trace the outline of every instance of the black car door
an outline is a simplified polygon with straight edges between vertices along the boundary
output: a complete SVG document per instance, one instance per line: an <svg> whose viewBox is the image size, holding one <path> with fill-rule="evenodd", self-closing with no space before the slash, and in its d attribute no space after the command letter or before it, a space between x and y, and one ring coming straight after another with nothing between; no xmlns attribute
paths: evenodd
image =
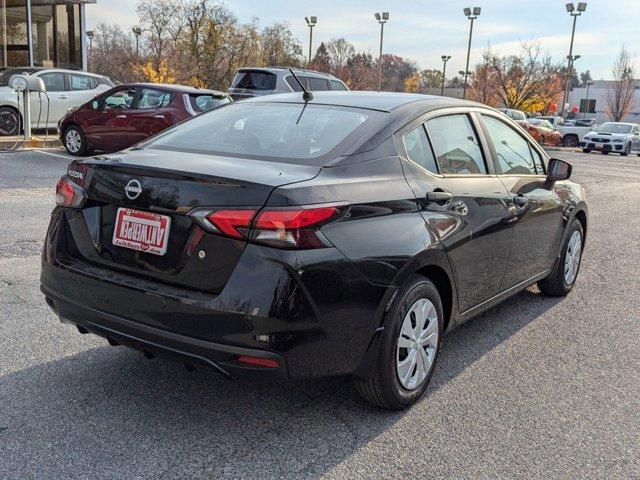
<svg viewBox="0 0 640 480"><path fill-rule="evenodd" d="M423 118L424 123L412 124L398 135L399 150L405 152L403 166L407 180L413 190L422 214L429 226L438 237L448 256L457 286L459 307L461 312L467 311L500 292L507 264L509 247L511 243L511 212L508 192L493 171L493 167L485 154L485 142L474 117L467 109L453 109L446 113L430 114Z"/></svg>
<svg viewBox="0 0 640 480"><path fill-rule="evenodd" d="M505 275L505 287L507 288L529 280L548 271L553 265L563 233L563 223L564 202L559 193L566 191L552 187L546 180L545 164L543 155L534 144L518 131L518 127L509 124L498 116L488 113L482 113L481 118L500 179L509 192L509 200L514 213L513 226L513 241L511 250L509 267Z"/></svg>

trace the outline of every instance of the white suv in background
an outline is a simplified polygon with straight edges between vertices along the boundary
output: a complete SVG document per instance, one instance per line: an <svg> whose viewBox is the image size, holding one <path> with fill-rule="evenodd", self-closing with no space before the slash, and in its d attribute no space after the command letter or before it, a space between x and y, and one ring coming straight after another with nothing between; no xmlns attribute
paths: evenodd
<svg viewBox="0 0 640 480"><path fill-rule="evenodd" d="M20 68L6 70L0 73L0 77L10 77L4 79L4 85L0 85L0 136L17 135L22 128L22 108L20 97L17 92L7 85L10 78L15 74L28 74L42 78L47 90L46 95L35 92L30 94L31 114L31 128L56 128L59 120L72 108L77 107L87 102L97 95L115 86L114 82L107 77L82 71L58 69L49 69L35 70L31 68L18 69Z"/></svg>

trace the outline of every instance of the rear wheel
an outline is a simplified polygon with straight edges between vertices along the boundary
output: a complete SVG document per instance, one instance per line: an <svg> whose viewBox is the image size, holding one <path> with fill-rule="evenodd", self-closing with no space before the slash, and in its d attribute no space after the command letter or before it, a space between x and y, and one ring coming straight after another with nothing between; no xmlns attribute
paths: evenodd
<svg viewBox="0 0 640 480"><path fill-rule="evenodd" d="M603 150L602 153L604 155L608 155L610 152L607 150Z"/></svg>
<svg viewBox="0 0 640 480"><path fill-rule="evenodd" d="M583 153L587 153L587 154L591 152L591 149L589 149L585 148L584 150L583 148Z"/></svg>
<svg viewBox="0 0 640 480"><path fill-rule="evenodd" d="M571 225L570 230L564 243L560 259L551 274L545 279L538 282L538 286L543 293L552 296L565 296L570 292L577 278L581 261L584 238L584 233L582 225L580 221L575 219Z"/></svg>
<svg viewBox="0 0 640 480"><path fill-rule="evenodd" d="M386 317L377 359L372 376L368 381L356 381L356 388L361 396L370 403L386 409L397 410L405 408L416 402L426 389L431 377L437 358L441 341L443 326L443 313L441 300L438 291L430 280L416 275L403 286Z"/></svg>
<svg viewBox="0 0 640 480"><path fill-rule="evenodd" d="M73 125L66 129L63 137L64 141L64 145L68 153L74 156L83 156L87 154L87 150L86 141L84 134L79 126Z"/></svg>
<svg viewBox="0 0 640 480"><path fill-rule="evenodd" d="M0 107L0 136L10 136L19 134L20 126L20 114L14 109L10 107Z"/></svg>
<svg viewBox="0 0 640 480"><path fill-rule="evenodd" d="M563 145L566 147L570 147L574 148L579 146L579 142L577 137L574 135L568 135L563 138Z"/></svg>

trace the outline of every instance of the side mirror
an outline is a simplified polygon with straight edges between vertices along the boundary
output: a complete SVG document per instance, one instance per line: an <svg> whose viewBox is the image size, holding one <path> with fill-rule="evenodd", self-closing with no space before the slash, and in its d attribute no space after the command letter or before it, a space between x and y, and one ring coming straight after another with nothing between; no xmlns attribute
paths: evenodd
<svg viewBox="0 0 640 480"><path fill-rule="evenodd" d="M571 175L572 171L572 164L562 160L553 158L549 161L548 168L547 179L552 182L561 181L569 179Z"/></svg>
<svg viewBox="0 0 640 480"><path fill-rule="evenodd" d="M100 108L100 102L97 100L93 100L91 104L91 108L95 110L99 110Z"/></svg>

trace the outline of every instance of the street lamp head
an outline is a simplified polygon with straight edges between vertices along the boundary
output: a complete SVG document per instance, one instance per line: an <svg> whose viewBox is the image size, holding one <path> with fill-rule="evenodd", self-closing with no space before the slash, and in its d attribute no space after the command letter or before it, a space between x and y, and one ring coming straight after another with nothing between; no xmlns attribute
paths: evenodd
<svg viewBox="0 0 640 480"><path fill-rule="evenodd" d="M577 8L578 12L582 12L586 11L587 5L587 3L585 2L579 2Z"/></svg>
<svg viewBox="0 0 640 480"><path fill-rule="evenodd" d="M572 13L575 9L575 7L573 3L568 3L565 5L567 13Z"/></svg>
<svg viewBox="0 0 640 480"><path fill-rule="evenodd" d="M575 55L573 58L573 60L576 60L581 58L581 55L577 54L579 55Z"/></svg>
<svg viewBox="0 0 640 480"><path fill-rule="evenodd" d="M380 21L381 19L381 15L379 13L375 13L375 17L377 21Z"/></svg>
<svg viewBox="0 0 640 480"><path fill-rule="evenodd" d="M470 16L472 12L471 9L472 8L467 7L463 9L463 11L466 16Z"/></svg>
<svg viewBox="0 0 640 480"><path fill-rule="evenodd" d="M450 60L451 56L449 55L442 55L441 57L442 61L446 62L446 61Z"/></svg>
<svg viewBox="0 0 640 480"><path fill-rule="evenodd" d="M135 26L131 28L133 32L136 36L140 36L142 33L142 28L139 26Z"/></svg>
<svg viewBox="0 0 640 480"><path fill-rule="evenodd" d="M382 19L385 20L389 20L389 12L383 12L382 15Z"/></svg>
<svg viewBox="0 0 640 480"><path fill-rule="evenodd" d="M308 26L314 26L317 22L317 18L316 16L313 16L309 17L305 17L305 20Z"/></svg>
<svg viewBox="0 0 640 480"><path fill-rule="evenodd" d="M480 15L481 11L481 7L474 7L473 10L473 15L478 16Z"/></svg>
<svg viewBox="0 0 640 480"><path fill-rule="evenodd" d="M87 30L86 32L86 36L90 39L92 39L94 36L94 31L92 30Z"/></svg>

